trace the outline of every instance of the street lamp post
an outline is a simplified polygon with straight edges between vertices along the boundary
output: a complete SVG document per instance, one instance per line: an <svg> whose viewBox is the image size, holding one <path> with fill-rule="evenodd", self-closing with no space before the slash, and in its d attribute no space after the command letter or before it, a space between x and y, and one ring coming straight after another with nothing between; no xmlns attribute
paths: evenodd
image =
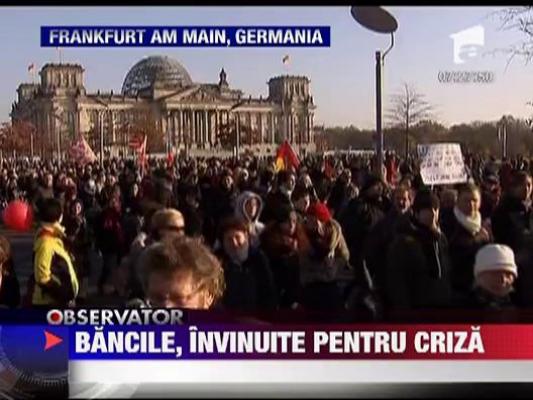
<svg viewBox="0 0 533 400"><path fill-rule="evenodd" d="M383 179L383 142L382 119L382 72L384 64L384 58L392 48L394 44L394 33L397 29L398 25L396 19L385 10L380 7L361 7L353 6L351 9L351 15L358 23L370 30L380 33L388 33L391 37L391 43L388 49L382 53L379 49L375 54L376 68L375 66L376 82L376 145L377 163L376 167L378 175Z"/></svg>

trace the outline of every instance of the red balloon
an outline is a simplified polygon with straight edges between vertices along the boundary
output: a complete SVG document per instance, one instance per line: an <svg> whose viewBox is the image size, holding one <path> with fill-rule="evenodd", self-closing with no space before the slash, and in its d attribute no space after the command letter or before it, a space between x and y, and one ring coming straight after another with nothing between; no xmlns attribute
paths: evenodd
<svg viewBox="0 0 533 400"><path fill-rule="evenodd" d="M33 211L31 205L23 201L19 200L14 200L8 204L3 213L3 220L5 225L9 228L18 231L27 231L31 229L33 224Z"/></svg>

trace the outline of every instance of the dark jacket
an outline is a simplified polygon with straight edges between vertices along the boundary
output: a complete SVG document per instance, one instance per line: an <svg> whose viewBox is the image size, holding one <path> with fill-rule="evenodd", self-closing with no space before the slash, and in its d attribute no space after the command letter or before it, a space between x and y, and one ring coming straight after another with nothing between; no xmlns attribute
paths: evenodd
<svg viewBox="0 0 533 400"><path fill-rule="evenodd" d="M97 245L100 251L105 254L117 254L120 256L125 253L126 242L122 224L122 219L121 215L117 210L107 207L109 208L104 209L100 215L95 230Z"/></svg>
<svg viewBox="0 0 533 400"><path fill-rule="evenodd" d="M65 243L67 247L73 256L74 264L78 274L78 277L86 276L89 270L89 250L91 245L86 222L85 217L67 217L64 222L66 238Z"/></svg>
<svg viewBox="0 0 533 400"><path fill-rule="evenodd" d="M441 231L446 235L447 239L449 239L456 227L456 218L454 214L454 207L450 208L440 208L440 219L439 223Z"/></svg>
<svg viewBox="0 0 533 400"><path fill-rule="evenodd" d="M333 212L333 216L337 218L338 217L343 205L344 205L348 198L348 185L338 180L333 187L328 198L328 205Z"/></svg>
<svg viewBox="0 0 533 400"><path fill-rule="evenodd" d="M16 308L20 305L21 299L20 287L19 282L14 269L12 258L3 265L3 269L5 269L0 286L0 307Z"/></svg>
<svg viewBox="0 0 533 400"><path fill-rule="evenodd" d="M370 231L374 228L377 223L385 217L384 204L363 197L354 199L349 203L339 220L341 224L349 250L351 262L354 266L362 263L364 243L368 236Z"/></svg>
<svg viewBox="0 0 533 400"><path fill-rule="evenodd" d="M395 237L399 227L403 222L405 225L405 220L410 218L412 214L410 211L405 214L400 214L396 209L392 208L382 220L378 222L370 232L365 243L364 254L364 258L367 266L377 290L381 294L385 288L386 282L387 252Z"/></svg>
<svg viewBox="0 0 533 400"><path fill-rule="evenodd" d="M481 205L480 210L483 219L489 218L492 216L498 205L491 194L486 192L487 191L483 191L481 195Z"/></svg>
<svg viewBox="0 0 533 400"><path fill-rule="evenodd" d="M271 222L276 219L277 212L281 209L285 209L288 207L292 206L291 199L285 194L278 190L269 193L265 200L265 205L260 218L263 223L267 224Z"/></svg>
<svg viewBox="0 0 533 400"><path fill-rule="evenodd" d="M197 236L204 235L208 234L204 228L204 213L200 207L194 207L184 202L180 209L183 215L185 223L185 232L187 236Z"/></svg>
<svg viewBox="0 0 533 400"><path fill-rule="evenodd" d="M442 232L433 232L418 223L412 216L398 229L398 235L392 244L388 252L387 267L387 289L386 293L387 301L393 308L404 309L417 309L446 307L451 305L450 264L447 240Z"/></svg>
<svg viewBox="0 0 533 400"><path fill-rule="evenodd" d="M476 255L479 249L489 243L488 239L484 234L480 233L473 235L460 224L455 216L449 226L449 236L447 236L449 244L449 251L451 262L451 281L452 287L455 291L467 293L471 290L474 280L473 270L475 262Z"/></svg>
<svg viewBox="0 0 533 400"><path fill-rule="evenodd" d="M512 248L515 254L515 258L518 269L518 278L515 284L516 290L512 297L517 305L529 307L533 305L533 269L533 213L531 207L527 207L519 200L512 197L506 196L502 201L495 211L492 218L492 229L496 243L506 244Z"/></svg>
<svg viewBox="0 0 533 400"><path fill-rule="evenodd" d="M299 257L296 249L290 245L290 242L297 239L286 236L281 230L278 224L270 224L261 235L260 239L261 247L268 259L271 267L279 299L280 307L285 308L289 307L294 303L299 302L301 289L300 280L300 266Z"/></svg>
<svg viewBox="0 0 533 400"><path fill-rule="evenodd" d="M218 254L223 261L223 264L226 287L222 302L225 307L230 310L249 311L253 311L275 309L277 306L277 298L273 275L269 265L268 260L262 251L258 250L254 251L251 250L248 259L241 265L234 263L224 254Z"/></svg>
<svg viewBox="0 0 533 400"><path fill-rule="evenodd" d="M477 309L489 311L501 311L514 309L514 306L509 295L502 297L497 297L483 289L479 287L476 287L471 290L466 298L464 303L460 305L462 308L473 309Z"/></svg>

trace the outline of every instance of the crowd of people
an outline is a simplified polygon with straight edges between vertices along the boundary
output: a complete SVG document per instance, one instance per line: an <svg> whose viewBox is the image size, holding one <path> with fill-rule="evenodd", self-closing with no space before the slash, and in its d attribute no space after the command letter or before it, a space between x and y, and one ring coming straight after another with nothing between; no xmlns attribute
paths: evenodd
<svg viewBox="0 0 533 400"><path fill-rule="evenodd" d="M112 306L137 307L182 307L196 309L217 309L252 313L307 310L328 313L346 313L356 318L377 320L396 310L525 309L533 305L533 219L531 165L521 157L511 160L465 156L470 181L457 185L427 187L423 184L414 159L387 161L383 179L372 173L373 159L346 155L327 159L308 155L298 166L277 171L273 158L246 157L240 160L206 159L151 160L142 169L131 159L107 159L102 165L52 161L2 160L0 167L0 208L15 199L25 199L34 207L37 221L33 250L33 273L24 288L18 280L9 241L0 235L0 304L6 307L85 307L97 298L113 298ZM101 268L96 268L91 252L99 254ZM97 280L96 291L91 291L91 282Z"/></svg>

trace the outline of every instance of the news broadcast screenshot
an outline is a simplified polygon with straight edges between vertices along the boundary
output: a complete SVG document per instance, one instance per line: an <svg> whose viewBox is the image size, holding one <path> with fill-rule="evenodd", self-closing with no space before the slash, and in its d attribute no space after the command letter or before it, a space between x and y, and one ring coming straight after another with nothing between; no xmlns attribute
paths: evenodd
<svg viewBox="0 0 533 400"><path fill-rule="evenodd" d="M0 399L55 398L221 397L430 397L446 395L525 396L533 392L533 6L418 7L394 5L277 6L147 6L1 6L0 14Z"/></svg>

